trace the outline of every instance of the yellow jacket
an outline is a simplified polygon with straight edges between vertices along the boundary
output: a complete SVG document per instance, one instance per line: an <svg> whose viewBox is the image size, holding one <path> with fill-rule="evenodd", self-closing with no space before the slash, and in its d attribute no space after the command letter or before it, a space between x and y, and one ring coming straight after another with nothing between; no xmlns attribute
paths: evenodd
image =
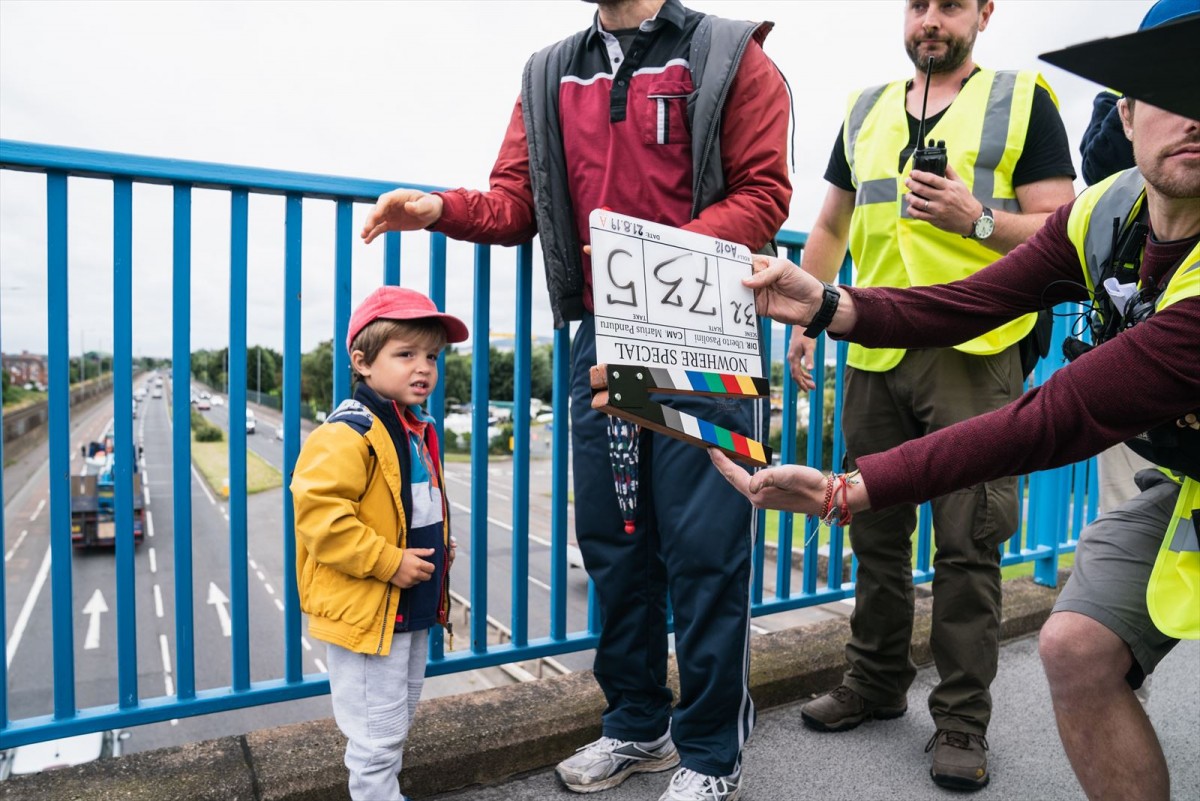
<svg viewBox="0 0 1200 801"><path fill-rule="evenodd" d="M401 563L408 528L402 497L403 480L400 458L384 423L355 401L345 401L328 421L313 431L304 444L296 464L291 485L295 515L296 565L301 608L309 615L309 633L316 638L363 654L389 654L401 590L389 582ZM448 613L448 574L446 570L439 617L443 624ZM443 508L444 534L447 550L449 546L449 513ZM434 457L442 487L440 458Z"/></svg>
<svg viewBox="0 0 1200 801"><path fill-rule="evenodd" d="M897 287L922 286L951 282L970 275L994 262L999 255L981 243L908 216L904 180L911 169L911 156L901 170L897 157L909 142L908 118L905 109L907 81L898 81L858 92L849 99L843 131L845 150L856 190L848 244L855 268L855 285ZM1011 178L1025 145L1036 85L1050 89L1037 72L997 72L981 68L967 83L934 127L927 137L947 140L949 163L984 206L1015 213L1021 212ZM1022 339L1033 327L1037 316L1029 313L955 348L978 356L998 353ZM869 348L851 343L847 363L857 369L880 372L894 368L906 354L903 349Z"/></svg>

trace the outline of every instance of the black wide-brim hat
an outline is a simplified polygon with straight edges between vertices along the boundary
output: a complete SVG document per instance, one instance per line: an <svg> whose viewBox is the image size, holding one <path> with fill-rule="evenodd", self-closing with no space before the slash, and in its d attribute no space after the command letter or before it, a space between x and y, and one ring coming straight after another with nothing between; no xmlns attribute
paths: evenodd
<svg viewBox="0 0 1200 801"><path fill-rule="evenodd" d="M1185 19L1118 37L1099 39L1043 54L1039 57L1051 64L1119 91L1128 96L1190 119L1200 120L1200 14Z"/></svg>

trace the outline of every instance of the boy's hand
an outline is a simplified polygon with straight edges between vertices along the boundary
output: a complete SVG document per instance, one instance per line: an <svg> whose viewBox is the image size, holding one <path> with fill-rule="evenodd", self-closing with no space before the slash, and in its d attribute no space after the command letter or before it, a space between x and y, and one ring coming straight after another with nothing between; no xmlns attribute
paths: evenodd
<svg viewBox="0 0 1200 801"><path fill-rule="evenodd" d="M400 188L382 195L368 216L360 235L367 245L380 235L392 231L421 230L436 222L442 216L443 202L439 196L422 192L418 190Z"/></svg>
<svg viewBox="0 0 1200 801"><path fill-rule="evenodd" d="M402 589L408 589L421 582L429 580L434 574L434 564L421 558L435 554L435 549L429 548L409 548L404 550L401 563L397 570L390 579L390 583Z"/></svg>
<svg viewBox="0 0 1200 801"><path fill-rule="evenodd" d="M447 562L447 570L451 567L455 561L457 545L457 541L455 537L451 535L449 543Z"/></svg>

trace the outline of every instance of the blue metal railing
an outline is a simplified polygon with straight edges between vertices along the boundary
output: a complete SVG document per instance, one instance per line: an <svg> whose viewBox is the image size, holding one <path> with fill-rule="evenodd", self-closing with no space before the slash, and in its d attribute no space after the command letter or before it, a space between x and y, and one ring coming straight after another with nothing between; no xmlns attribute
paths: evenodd
<svg viewBox="0 0 1200 801"><path fill-rule="evenodd" d="M115 409L132 405L133 185L162 184L172 186L172 370L186 381L191 374L193 191L199 188L227 193L230 207L229 376L246 376L249 202L252 195L283 195L283 474L288 476L300 449L300 409L302 221L306 200L335 201L332 297L334 402L349 395L348 359L341 345L350 317L354 204L371 204L396 183L135 156L0 140L0 168L46 175L47 329L50 396L49 434L53 713L11 720L8 662L0 667L0 748L113 727L122 727L308 697L329 692L324 673L303 673L291 497L286 485L282 494L283 670L275 679L251 680L248 611L246 433L241 425L230 425L229 575L231 618L229 686L197 690L191 493L192 469L189 391L173 392L172 464L176 657L167 693L144 698L138 687L132 494L133 432L129 417L115 415L117 526L116 566L118 675L112 703L77 710L72 592L72 554L69 494L68 319L68 191L73 178L100 179L113 185L113 321ZM551 447L548 633L540 637L529 632L530 399L533 251L528 242L516 251L512 534L511 637L500 645L488 643L488 438L472 437L470 511L470 628L467 647L447 654L438 629L430 640L429 676L589 649L596 645L600 617L594 594L589 592L587 627L568 632L568 382L570 335L565 328L554 333L552 376L554 425ZM803 520L803 541L794 543L792 514L759 512L760 531L774 529L778 555L773 592L765 588L766 538L756 542L753 615L760 616L852 596L854 584L843 581L843 531L829 531L827 575L820 575L817 521ZM1094 476L1083 465L1035 475L1030 481L1024 527L1005 549L1003 564L1034 561L1036 580L1053 584L1060 554L1073 550L1079 529L1095 512ZM473 430L487 431L489 364L486 336L493 311L491 247L474 246ZM810 428L805 462L824 465L826 338L819 340L814 375L818 389L808 393L809 420L797 419L796 386L784 369L781 458L794 462L797 428ZM421 233L429 238L429 294L442 309L446 299L447 244L443 235ZM845 450L839 427L846 344L836 343L831 462L839 463ZM401 236L389 233L382 253L384 283L401 281ZM929 581L931 549L927 509L921 515L914 579ZM229 419L239 421L248 401L244 381L232 380L229 393ZM785 230L778 239L788 258L800 263L806 236ZM774 331L778 327L764 320L763 348L769 359ZM12 582L6 568L0 576L0 613L4 613L4 589ZM794 545L799 552L800 588L793 589ZM442 409L445 389L440 384L431 407ZM1056 365L1039 366L1039 381ZM849 262L840 277L850 282ZM0 519L0 550L6 534Z"/></svg>

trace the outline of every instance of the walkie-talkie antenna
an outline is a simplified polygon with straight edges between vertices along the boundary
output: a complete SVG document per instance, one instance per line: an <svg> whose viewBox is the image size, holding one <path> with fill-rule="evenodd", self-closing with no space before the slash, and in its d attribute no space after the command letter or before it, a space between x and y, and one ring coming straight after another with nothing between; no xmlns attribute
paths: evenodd
<svg viewBox="0 0 1200 801"><path fill-rule="evenodd" d="M918 131L917 144L918 149L925 147L925 129L927 105L933 59L932 55L927 58L926 74L921 115Z"/></svg>

